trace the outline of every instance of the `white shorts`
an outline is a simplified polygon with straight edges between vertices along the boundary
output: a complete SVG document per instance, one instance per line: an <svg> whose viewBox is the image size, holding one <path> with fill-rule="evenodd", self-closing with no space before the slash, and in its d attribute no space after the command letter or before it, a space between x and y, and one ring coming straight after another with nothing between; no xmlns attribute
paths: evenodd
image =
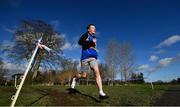
<svg viewBox="0 0 180 107"><path fill-rule="evenodd" d="M93 67L98 65L97 60L94 58L87 58L89 59L85 59L81 61L81 71L90 71Z"/></svg>

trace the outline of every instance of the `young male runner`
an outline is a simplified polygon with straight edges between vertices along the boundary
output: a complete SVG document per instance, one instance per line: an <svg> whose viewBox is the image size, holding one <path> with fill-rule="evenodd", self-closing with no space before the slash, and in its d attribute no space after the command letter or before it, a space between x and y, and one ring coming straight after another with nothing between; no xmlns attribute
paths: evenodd
<svg viewBox="0 0 180 107"><path fill-rule="evenodd" d="M81 38L79 40L78 44L82 46L81 64L81 73L76 74L72 81L71 88L75 88L76 82L77 79L82 78L86 78L87 74L86 72L91 69L94 73L96 78L96 82L98 87L99 93L99 98L104 99L104 98L108 98L108 97L103 91L102 82L100 74L98 65L97 60L98 54L96 48L96 43L97 41L95 35L96 29L94 24L89 24L87 27L87 32L81 36Z"/></svg>

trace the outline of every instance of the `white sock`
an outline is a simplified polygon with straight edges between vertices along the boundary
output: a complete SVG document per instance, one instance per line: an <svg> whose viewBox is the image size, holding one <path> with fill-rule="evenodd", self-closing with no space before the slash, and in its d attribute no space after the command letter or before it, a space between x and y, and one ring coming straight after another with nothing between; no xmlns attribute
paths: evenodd
<svg viewBox="0 0 180 107"><path fill-rule="evenodd" d="M76 82L76 78L73 78L71 86L71 88L75 88Z"/></svg>
<svg viewBox="0 0 180 107"><path fill-rule="evenodd" d="M106 96L106 94L102 91L104 90L100 90L99 93L101 96Z"/></svg>

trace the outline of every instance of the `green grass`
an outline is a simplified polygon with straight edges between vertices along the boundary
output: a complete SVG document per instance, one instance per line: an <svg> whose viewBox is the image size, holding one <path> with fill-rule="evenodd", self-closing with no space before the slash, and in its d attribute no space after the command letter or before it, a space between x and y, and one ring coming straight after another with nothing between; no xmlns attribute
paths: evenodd
<svg viewBox="0 0 180 107"><path fill-rule="evenodd" d="M85 105L94 106L102 106L100 105L109 106L116 106L120 105L124 106L134 105L138 106L165 105L180 105L179 99L180 97L180 85L155 85L155 89L153 91L150 86L151 85L135 85L131 84L131 85L124 86L126 85L120 86L104 86L104 90L109 96L109 98L105 100L101 100L98 98L98 94L97 87L93 85L91 86L77 86L76 91L78 92L70 94L67 86L23 86L23 87L16 103L17 106L66 106L64 105L73 106L77 105L82 106L87 106ZM7 106L11 104L11 97L15 92L16 91L14 87L9 87L1 86L0 89L0 105L3 106Z"/></svg>

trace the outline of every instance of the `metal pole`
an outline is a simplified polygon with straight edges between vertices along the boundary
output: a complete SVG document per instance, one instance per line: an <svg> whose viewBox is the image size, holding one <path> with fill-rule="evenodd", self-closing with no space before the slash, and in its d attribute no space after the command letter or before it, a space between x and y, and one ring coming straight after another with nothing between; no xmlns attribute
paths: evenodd
<svg viewBox="0 0 180 107"><path fill-rule="evenodd" d="M17 75L15 75L15 89L17 85L16 86L17 80Z"/></svg>
<svg viewBox="0 0 180 107"><path fill-rule="evenodd" d="M12 97L12 100L11 107L15 107L14 106L19 95L21 89L23 85L29 70L30 70L32 63L35 57L39 47L38 46L39 42L40 43L42 39L42 36L38 41L38 42L32 56L29 63L27 68L24 74L20 83L21 84L17 86L17 90L15 95Z"/></svg>

